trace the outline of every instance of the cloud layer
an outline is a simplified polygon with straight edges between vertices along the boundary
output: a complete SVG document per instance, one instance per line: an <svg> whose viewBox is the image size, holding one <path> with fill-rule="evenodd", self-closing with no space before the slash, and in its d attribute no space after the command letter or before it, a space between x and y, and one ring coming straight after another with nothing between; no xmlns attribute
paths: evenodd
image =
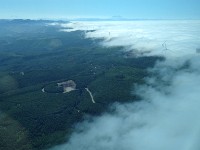
<svg viewBox="0 0 200 150"><path fill-rule="evenodd" d="M199 29L200 24L200 20L195 20L191 21L126 21L122 21L120 22L116 21L112 21L102 22L104 21L96 22L73 22L66 24L62 24L62 27L67 28L62 30L68 32L79 30L87 31L85 35L86 38L104 38L103 46L126 46L130 49L134 49L140 51L150 51L151 53L147 55L163 55L172 57L173 56L182 56L187 54L191 54L195 53L196 49L200 47L200 27ZM96 30L91 32L90 30Z"/></svg>
<svg viewBox="0 0 200 150"><path fill-rule="evenodd" d="M54 147L54 150L115 150L175 150L179 149L184 150L199 150L200 146L199 142L200 136L200 75L200 55L195 52L200 43L200 21L146 21L142 22L85 22L71 23L63 26L72 28L65 31L69 32L75 30L87 30L96 29L96 32L86 32L86 38L106 38L102 46L113 46L120 45L139 50L150 50L152 55L158 55L163 48L162 44L166 41L167 45L171 51L167 51L164 55L168 58L163 62L158 62L156 66L148 71L155 75L146 79L146 85L138 86L135 92L142 97L142 101L135 103L123 104L114 104L112 108L113 113L107 113L102 116L85 121L77 126L76 130L72 135L68 143Z"/></svg>

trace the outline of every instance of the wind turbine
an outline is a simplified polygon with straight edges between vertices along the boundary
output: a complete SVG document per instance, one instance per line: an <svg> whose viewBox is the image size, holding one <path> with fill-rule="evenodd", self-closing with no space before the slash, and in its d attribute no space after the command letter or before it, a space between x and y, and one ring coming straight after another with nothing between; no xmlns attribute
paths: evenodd
<svg viewBox="0 0 200 150"><path fill-rule="evenodd" d="M167 52L168 51L173 53L175 52L167 48L166 40L162 45L163 49L164 47L163 52Z"/></svg>
<svg viewBox="0 0 200 150"><path fill-rule="evenodd" d="M110 41L111 40L110 31L108 33L108 41Z"/></svg>
<svg viewBox="0 0 200 150"><path fill-rule="evenodd" d="M162 46L164 49L165 50L169 50L167 47L166 42L166 40L162 45Z"/></svg>

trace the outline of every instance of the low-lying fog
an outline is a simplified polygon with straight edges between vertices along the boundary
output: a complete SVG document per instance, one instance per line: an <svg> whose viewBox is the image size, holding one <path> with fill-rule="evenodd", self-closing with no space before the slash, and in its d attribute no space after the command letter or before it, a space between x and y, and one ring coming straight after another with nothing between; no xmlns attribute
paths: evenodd
<svg viewBox="0 0 200 150"><path fill-rule="evenodd" d="M93 121L86 121L77 125L76 132L73 133L68 143L54 147L54 150L112 150L198 150L200 149L200 63L200 54L196 52L196 48L200 48L200 21L189 20L191 21L142 21L120 22L115 21L111 22L73 22L66 24L60 26L67 28L62 31L69 32L77 30L82 30L86 31L85 38L105 38L101 46L125 46L125 50L135 50L138 52L149 52L142 55L161 55L167 58L162 62L158 62L154 68L148 70L155 75L146 79L146 84L141 86L137 86L137 94L141 96L143 100L137 103L121 104L113 104L114 113L107 113L102 116L93 119Z"/></svg>

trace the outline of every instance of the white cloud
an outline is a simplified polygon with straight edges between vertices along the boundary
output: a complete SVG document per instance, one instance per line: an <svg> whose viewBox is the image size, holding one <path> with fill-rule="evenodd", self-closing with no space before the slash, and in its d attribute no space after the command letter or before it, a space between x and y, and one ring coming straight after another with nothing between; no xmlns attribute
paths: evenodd
<svg viewBox="0 0 200 150"><path fill-rule="evenodd" d="M172 84L166 86L158 81L155 76L154 81L147 79L148 84L155 86L139 86L137 91L139 95L143 97L143 101L124 105L118 104L114 112L110 114L106 114L100 117L96 118L91 122L86 121L78 126L76 131L72 136L69 142L56 148L60 150L64 149L71 150L99 150L103 149L110 150L165 150L175 150L179 149L184 150L199 150L200 146L199 142L200 134L200 103L199 99L200 95L200 65L199 56L191 60L191 64L196 64L188 69L183 69L179 71L175 71L180 67L175 67L172 69L166 69L166 67L171 67L171 65L163 63L156 66L153 71L162 70L157 74L161 80ZM170 62L171 64L176 63L176 60L172 60L175 62ZM194 69L198 69L195 72ZM167 78L168 74L170 78Z"/></svg>
<svg viewBox="0 0 200 150"><path fill-rule="evenodd" d="M195 53L195 49L200 45L199 39L200 35L199 21L145 21L143 22L85 22L78 26L72 24L66 26L72 26L74 30L80 29L84 30L86 26L90 28L91 26L99 30L87 33L85 37L90 37L94 38L103 37L107 39L103 44L107 46L115 46L119 43L125 46L131 46L137 49L143 48L148 50L152 50L152 55L156 55L161 50L163 41L167 41L169 47L176 55L172 55L166 54L167 58L165 62L158 62L156 66L149 70L155 75L146 79L147 85L137 86L136 93L142 97L142 101L135 103L123 104L114 104L114 112L105 114L97 118L93 118L92 122L87 120L77 126L76 131L72 135L68 143L52 148L55 150L103 150L166 150L200 150L199 140L200 136L200 55ZM108 40L107 32L110 32L111 37L117 39ZM127 37L131 33L133 37Z"/></svg>
<svg viewBox="0 0 200 150"><path fill-rule="evenodd" d="M118 21L84 22L85 21L79 22L73 22L66 24L62 24L62 26L71 29L64 29L64 31L69 32L79 30L89 31L90 30L96 30L93 32L87 32L85 36L87 38L105 38L104 43L103 41L103 46L128 46L132 48L132 49L136 49L140 51L151 51L151 55L156 55L175 56L179 56L196 53L196 48L200 48L200 30L199 25L200 27L200 21L196 20L194 21L122 21ZM165 48L161 45L165 42L169 51L164 51Z"/></svg>

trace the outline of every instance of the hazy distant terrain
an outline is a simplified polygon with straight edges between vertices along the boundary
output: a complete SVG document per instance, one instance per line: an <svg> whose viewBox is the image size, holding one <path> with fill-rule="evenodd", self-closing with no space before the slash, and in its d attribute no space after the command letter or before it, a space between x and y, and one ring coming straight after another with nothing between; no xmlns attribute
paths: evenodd
<svg viewBox="0 0 200 150"><path fill-rule="evenodd" d="M115 102L124 103L137 101L142 98L131 92L134 88L133 84L144 84L144 79L148 74L146 69L153 66L157 60L163 60L163 58L157 56L145 57L138 57L130 51L125 51L123 46L102 47L100 42L104 41L104 37L95 39L89 38L85 38L87 32L79 30L71 32L64 32L60 30L65 29L59 25L64 22L57 22L58 25L50 25L53 21L48 21L40 20L36 21L28 20L0 20L0 113L0 149L14 149L18 150L27 149L44 149L60 143L65 142L74 130L74 124L82 121L84 116L89 115L95 116L101 114L106 111L108 106ZM68 81L66 80L72 80L77 84L76 90L69 93L62 94L56 87L58 82ZM90 95L85 88L89 88L93 96L96 103L92 103ZM43 87L48 92L42 92ZM91 30L88 32L93 32L96 30Z"/></svg>

